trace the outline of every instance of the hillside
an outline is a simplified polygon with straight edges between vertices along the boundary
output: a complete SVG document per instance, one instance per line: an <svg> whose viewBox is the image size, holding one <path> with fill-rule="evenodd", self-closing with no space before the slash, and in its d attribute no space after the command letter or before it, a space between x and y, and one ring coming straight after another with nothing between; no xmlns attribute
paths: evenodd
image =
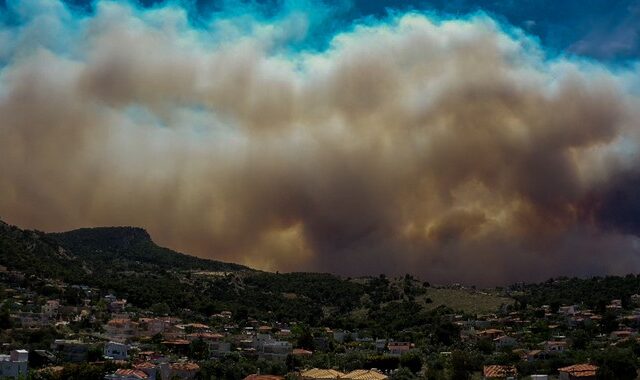
<svg viewBox="0 0 640 380"><path fill-rule="evenodd" d="M511 287L511 294L517 300L521 307L532 306L551 305L554 309L561 305L584 304L585 307L602 312L613 299L620 299L624 307L631 305L631 297L635 294L640 294L640 275L629 275L623 276L613 276L585 278L563 278L551 279L543 283L531 284L519 284Z"/></svg>
<svg viewBox="0 0 640 380"><path fill-rule="evenodd" d="M23 230L0 221L0 265L4 266L11 270L15 270L45 278L54 278L65 279L72 282L83 281L90 272L76 256L66 250L42 232Z"/></svg>
<svg viewBox="0 0 640 380"><path fill-rule="evenodd" d="M46 235L65 249L72 252L79 258L88 262L97 267L109 266L113 269L122 270L152 270L156 269L173 270L199 270L227 272L232 271L243 271L251 269L241 265L199 258L187 255L156 245L144 229L133 227L102 227L100 228L84 228L62 233L51 233Z"/></svg>
<svg viewBox="0 0 640 380"><path fill-rule="evenodd" d="M145 230L132 227L85 228L63 233L47 233L23 230L3 223L0 227L0 265L35 276L35 284L47 279L58 279L70 284L87 285L98 289L104 293L114 293L140 308L150 308L156 305L166 305L172 310L188 310L205 315L227 310L265 320L282 320L291 319L305 322L312 326L330 325L349 329L368 328L380 336L386 336L396 330L412 333L420 331L425 323L443 313L463 312L471 313L496 311L501 305L513 303L511 299L494 294L471 291L434 288L409 275L398 278L387 278L383 275L351 279L320 273L273 273L257 271L240 265L202 259L179 253L156 245Z"/></svg>

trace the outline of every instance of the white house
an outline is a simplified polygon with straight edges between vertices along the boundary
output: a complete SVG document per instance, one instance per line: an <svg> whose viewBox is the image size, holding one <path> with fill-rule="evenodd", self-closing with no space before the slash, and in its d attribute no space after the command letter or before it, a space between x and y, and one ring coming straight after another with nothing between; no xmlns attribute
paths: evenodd
<svg viewBox="0 0 640 380"><path fill-rule="evenodd" d="M284 361L288 355L292 352L293 348L291 343L286 341L273 341L264 343L258 353L259 358L271 360L280 360Z"/></svg>
<svg viewBox="0 0 640 380"><path fill-rule="evenodd" d="M14 350L10 352L10 355L0 355L0 378L16 378L22 377L26 378L28 371L28 351L24 350Z"/></svg>
<svg viewBox="0 0 640 380"><path fill-rule="evenodd" d="M571 315L575 315L577 311L577 306L575 305L569 305L567 306L561 306L558 311L560 315L561 314L567 316Z"/></svg>
<svg viewBox="0 0 640 380"><path fill-rule="evenodd" d="M125 344L111 341L105 344L103 351L105 358L115 360L128 360L128 346Z"/></svg>
<svg viewBox="0 0 640 380"><path fill-rule="evenodd" d="M542 344L546 353L553 354L560 353L564 352L567 346L567 342L563 341L547 341Z"/></svg>

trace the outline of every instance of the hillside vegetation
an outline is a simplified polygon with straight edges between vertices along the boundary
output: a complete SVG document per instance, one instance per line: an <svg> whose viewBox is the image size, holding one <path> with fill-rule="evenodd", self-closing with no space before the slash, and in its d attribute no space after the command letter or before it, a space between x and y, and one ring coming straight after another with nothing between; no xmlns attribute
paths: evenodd
<svg viewBox="0 0 640 380"><path fill-rule="evenodd" d="M444 289L434 288L410 276L393 279L383 275L353 279L320 273L273 273L257 271L240 265L196 258L157 246L145 230L132 227L88 228L62 233L47 234L42 232L28 231L3 224L0 230L0 265L32 276L34 282L52 278L71 284L86 285L114 293L142 309L164 304L172 310L188 310L205 315L227 310L265 320L295 319L313 326L328 325L350 329L367 328L382 336L401 330L411 333L420 333L426 322L443 313L464 312L471 313L490 312L512 302L509 298L462 289Z"/></svg>

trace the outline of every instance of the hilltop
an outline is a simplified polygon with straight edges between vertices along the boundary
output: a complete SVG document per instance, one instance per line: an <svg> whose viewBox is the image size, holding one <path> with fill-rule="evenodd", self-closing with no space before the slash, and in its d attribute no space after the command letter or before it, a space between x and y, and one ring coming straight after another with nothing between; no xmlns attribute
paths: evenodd
<svg viewBox="0 0 640 380"><path fill-rule="evenodd" d="M132 227L101 227L97 228L84 228L62 233L50 233L46 235L65 249L71 251L76 257L100 266L107 265L123 270L142 269L187 270L201 270L226 272L239 271L248 271L252 269L241 265L199 258L181 253L159 246L153 242L148 232L142 228Z"/></svg>
<svg viewBox="0 0 640 380"><path fill-rule="evenodd" d="M156 245L144 229L133 227L118 227L86 228L60 233L46 233L39 231L24 230L0 221L0 264L10 269L18 270L46 278L54 278L74 283L86 281L97 271L146 271L169 270L179 271L200 269L200 270L225 272L240 271L252 271L252 269L241 265L194 257Z"/></svg>

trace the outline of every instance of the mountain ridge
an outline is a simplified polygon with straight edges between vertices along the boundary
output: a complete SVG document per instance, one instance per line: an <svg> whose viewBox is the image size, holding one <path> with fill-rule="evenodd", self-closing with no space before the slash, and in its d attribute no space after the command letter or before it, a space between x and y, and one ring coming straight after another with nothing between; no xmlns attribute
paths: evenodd
<svg viewBox="0 0 640 380"><path fill-rule="evenodd" d="M81 258L104 264L117 263L124 260L127 268L131 269L129 261L136 261L146 264L154 265L165 270L185 270L236 271L253 271L253 269L239 264L201 258L172 250L168 248L157 245L146 230L139 227L125 226L121 227L104 227L82 228L60 233L48 233L47 235L63 247L73 252Z"/></svg>
<svg viewBox="0 0 640 380"><path fill-rule="evenodd" d="M0 220L0 264L11 268L46 277L60 278L73 282L82 282L87 280L83 277L93 271L108 268L113 271L124 270L176 270L181 271L198 270L228 272L254 271L254 269L238 264L200 258L159 246L154 241L145 229L131 226L82 228L65 232L51 233L22 229Z"/></svg>

